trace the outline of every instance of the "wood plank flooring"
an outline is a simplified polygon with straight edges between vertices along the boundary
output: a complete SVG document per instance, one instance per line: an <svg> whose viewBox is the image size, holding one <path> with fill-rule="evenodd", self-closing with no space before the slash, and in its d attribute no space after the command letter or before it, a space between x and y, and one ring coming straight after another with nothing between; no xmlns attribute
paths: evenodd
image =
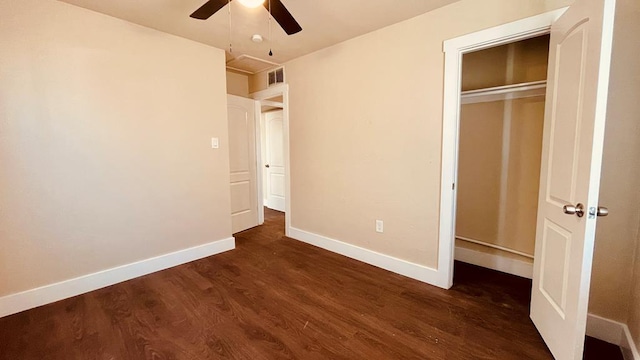
<svg viewBox="0 0 640 360"><path fill-rule="evenodd" d="M446 291L284 237L284 219L281 213L267 210L265 225L237 234L237 249L232 251L125 282L86 294L0 319L0 359L357 359L551 359L550 354L528 317L530 281L465 264L456 264L456 284L452 290Z"/></svg>

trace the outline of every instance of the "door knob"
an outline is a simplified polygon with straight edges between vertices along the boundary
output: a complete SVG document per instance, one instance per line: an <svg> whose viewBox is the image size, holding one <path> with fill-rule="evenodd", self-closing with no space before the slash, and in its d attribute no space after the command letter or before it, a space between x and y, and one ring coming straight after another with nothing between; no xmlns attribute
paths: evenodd
<svg viewBox="0 0 640 360"><path fill-rule="evenodd" d="M570 215L574 215L574 214L579 217L583 217L584 215L584 205L580 203L579 203L575 206L571 205L567 205L563 206L563 212L566 214Z"/></svg>
<svg viewBox="0 0 640 360"><path fill-rule="evenodd" d="M603 217L608 215L610 213L609 212L608 208L604 207L598 207L597 209L593 208L590 208L589 214L590 216L590 218L592 218L596 216L601 216Z"/></svg>
<svg viewBox="0 0 640 360"><path fill-rule="evenodd" d="M270 168L270 165L269 164L265 164L265 166L266 168Z"/></svg>

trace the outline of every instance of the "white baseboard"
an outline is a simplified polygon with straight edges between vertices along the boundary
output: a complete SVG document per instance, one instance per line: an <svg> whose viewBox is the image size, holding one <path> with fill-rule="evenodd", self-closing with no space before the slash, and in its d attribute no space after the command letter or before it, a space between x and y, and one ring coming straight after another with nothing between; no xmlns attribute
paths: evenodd
<svg viewBox="0 0 640 360"><path fill-rule="evenodd" d="M389 271L439 287L446 287L436 269L413 263L387 255L323 236L312 233L292 227L290 227L288 236L292 238L348 257Z"/></svg>
<svg viewBox="0 0 640 360"><path fill-rule="evenodd" d="M593 314L588 314L586 334L592 337L621 347L625 360L640 360L640 354L633 340L627 325L613 320L604 318Z"/></svg>
<svg viewBox="0 0 640 360"><path fill-rule="evenodd" d="M494 254L487 253L466 248L458 246L455 247L455 259L467 263L511 274L530 279L532 279L533 273L533 263L523 261Z"/></svg>
<svg viewBox="0 0 640 360"><path fill-rule="evenodd" d="M640 352L631 334L627 325L623 323L624 329L624 335L620 344L618 345L621 347L623 355L625 360L640 360Z"/></svg>
<svg viewBox="0 0 640 360"><path fill-rule="evenodd" d="M594 338L616 345L620 345L624 334L624 324L592 314L588 314L586 334Z"/></svg>
<svg viewBox="0 0 640 360"><path fill-rule="evenodd" d="M227 251L235 248L235 238L229 238L155 257L105 270L52 284L5 296L0 297L0 317L6 316L88 292L175 266Z"/></svg>

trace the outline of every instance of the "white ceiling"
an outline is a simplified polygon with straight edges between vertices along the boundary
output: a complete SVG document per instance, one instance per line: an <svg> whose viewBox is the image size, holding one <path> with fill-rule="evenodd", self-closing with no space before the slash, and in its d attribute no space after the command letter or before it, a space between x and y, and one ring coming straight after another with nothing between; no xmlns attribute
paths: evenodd
<svg viewBox="0 0 640 360"><path fill-rule="evenodd" d="M262 7L251 9L243 7L238 1L231 1L232 35L233 52L229 54L229 6L226 6L207 20L198 20L190 18L190 14L207 1L204 0L59 0L155 29L227 50L227 61L244 54L278 63L283 63L292 59L372 31L416 16L459 0L281 0L303 28L301 32L288 37L276 22L272 20L272 35L269 39L268 20L268 12ZM256 33L262 35L265 41L257 44L251 41L251 36ZM270 47L273 51L273 57L268 56Z"/></svg>

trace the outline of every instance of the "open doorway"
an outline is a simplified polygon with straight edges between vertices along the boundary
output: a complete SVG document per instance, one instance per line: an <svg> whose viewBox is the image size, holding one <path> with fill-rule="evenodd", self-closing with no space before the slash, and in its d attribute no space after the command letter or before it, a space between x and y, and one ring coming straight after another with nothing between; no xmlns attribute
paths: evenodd
<svg viewBox="0 0 640 360"><path fill-rule="evenodd" d="M538 196L539 190L549 46L548 34L464 54L462 61L462 78L460 98L460 120L458 140L458 169L455 240L455 259L468 263L531 279L533 274L533 262L535 245Z"/></svg>
<svg viewBox="0 0 640 360"><path fill-rule="evenodd" d="M284 157L284 146L283 142L284 122L282 96L277 96L261 103L260 127L261 139L261 150L263 167L262 168L262 190L264 207L281 212L285 212L285 189L284 172L285 168Z"/></svg>
<svg viewBox="0 0 640 360"><path fill-rule="evenodd" d="M260 225L265 221L265 208L285 213L285 232L287 236L290 223L290 196L289 153L289 124L288 101L288 85L282 84L251 94L252 98L256 100L256 113L258 113L259 124L258 128L259 136L258 157L259 187L258 196Z"/></svg>

